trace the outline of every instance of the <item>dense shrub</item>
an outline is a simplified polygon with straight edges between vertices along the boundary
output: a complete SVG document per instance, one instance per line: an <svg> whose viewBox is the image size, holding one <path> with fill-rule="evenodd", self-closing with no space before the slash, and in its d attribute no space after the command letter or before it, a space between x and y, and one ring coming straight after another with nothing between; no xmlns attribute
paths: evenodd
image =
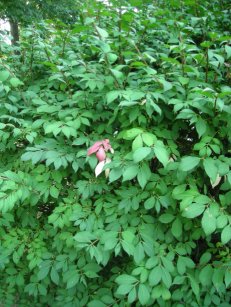
<svg viewBox="0 0 231 307"><path fill-rule="evenodd" d="M154 5L149 1L131 1L127 7L111 6L92 2L92 7L81 11L79 22L73 26L52 22L35 25L23 30L19 51L14 54L14 48L1 43L0 95L0 146L1 152L0 173L0 305L5 306L59 306L88 306L92 307L111 306L229 306L231 295L230 243L231 237L231 151L230 61L231 53L230 38L228 30L229 12L226 1L159 1ZM95 177L95 168L99 162L95 154L87 155L89 148L97 142L107 140L106 165L103 160L97 168L100 176ZM104 151L103 144L97 143L100 148Z"/></svg>

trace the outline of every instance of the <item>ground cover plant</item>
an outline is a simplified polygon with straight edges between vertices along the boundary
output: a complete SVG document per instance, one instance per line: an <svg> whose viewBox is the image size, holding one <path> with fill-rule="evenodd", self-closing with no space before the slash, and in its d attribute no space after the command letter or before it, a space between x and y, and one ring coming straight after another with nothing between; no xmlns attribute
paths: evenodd
<svg viewBox="0 0 231 307"><path fill-rule="evenodd" d="M212 306L229 307L231 298L231 151L230 142L231 138L230 9L229 1L203 1L197 0L167 1L116 0L108 2L88 1L78 4L76 20L36 20L20 27L20 38L16 45L9 45L1 41L0 54L0 306L62 306L69 307L86 306L93 307L116 306Z"/></svg>

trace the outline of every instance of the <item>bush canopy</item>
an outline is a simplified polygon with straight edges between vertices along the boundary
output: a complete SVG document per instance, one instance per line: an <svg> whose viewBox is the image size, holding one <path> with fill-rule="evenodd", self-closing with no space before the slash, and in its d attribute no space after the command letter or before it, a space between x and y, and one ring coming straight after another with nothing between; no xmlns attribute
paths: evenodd
<svg viewBox="0 0 231 307"><path fill-rule="evenodd" d="M87 306L91 307L128 306L194 307L209 306L229 307L231 298L231 140L230 5L229 1L202 1L198 0L166 1L92 1L79 2L74 21L68 22L56 20L32 20L27 26L19 23L20 37L16 45L7 45L2 39L0 49L0 261L0 305L24 307L31 303L37 307L70 307Z"/></svg>

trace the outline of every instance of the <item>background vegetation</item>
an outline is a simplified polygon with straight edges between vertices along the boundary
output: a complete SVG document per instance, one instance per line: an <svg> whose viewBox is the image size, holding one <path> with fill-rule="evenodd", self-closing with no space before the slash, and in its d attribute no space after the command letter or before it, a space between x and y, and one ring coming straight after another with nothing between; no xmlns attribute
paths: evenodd
<svg viewBox="0 0 231 307"><path fill-rule="evenodd" d="M12 45L7 45L2 39L0 49L0 213L0 306L63 306L68 307L87 306L91 307L118 306L215 306L230 307L231 265L231 159L230 142L231 138L230 71L231 46L230 41L230 1L183 0L179 1L115 0L105 3L97 1L19 1L0 1L0 15L11 22ZM88 156L87 151L96 141L108 139L115 153L107 152L107 169L111 169L108 178L103 171L97 178L94 170L98 162L95 154Z"/></svg>

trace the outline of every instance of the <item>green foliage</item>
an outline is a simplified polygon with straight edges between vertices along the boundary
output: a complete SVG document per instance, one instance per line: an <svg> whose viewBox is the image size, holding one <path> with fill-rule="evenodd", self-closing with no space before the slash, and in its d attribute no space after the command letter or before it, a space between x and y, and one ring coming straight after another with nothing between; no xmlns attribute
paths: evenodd
<svg viewBox="0 0 231 307"><path fill-rule="evenodd" d="M68 22L73 21L77 16L77 0L65 0L61 2L53 0L46 1L36 0L20 0L16 1L12 0L0 0L0 14L1 18L5 19L9 19L15 21L25 24L29 24L33 22L42 18L44 19L49 18L58 18L61 20Z"/></svg>
<svg viewBox="0 0 231 307"><path fill-rule="evenodd" d="M21 29L20 53L15 53L13 47L1 42L0 73L0 148L1 152L0 175L0 305L7 306L63 306L67 307L86 306L92 307L115 306L215 306L228 307L231 299L231 202L231 150L230 60L229 1L201 1L197 0L173 1L113 1L109 6L99 1L88 1L79 6L78 17L75 24L48 21ZM94 154L88 156L87 151L96 141L109 139L114 152L107 151L108 162L100 176L95 177L95 169L98 162Z"/></svg>

